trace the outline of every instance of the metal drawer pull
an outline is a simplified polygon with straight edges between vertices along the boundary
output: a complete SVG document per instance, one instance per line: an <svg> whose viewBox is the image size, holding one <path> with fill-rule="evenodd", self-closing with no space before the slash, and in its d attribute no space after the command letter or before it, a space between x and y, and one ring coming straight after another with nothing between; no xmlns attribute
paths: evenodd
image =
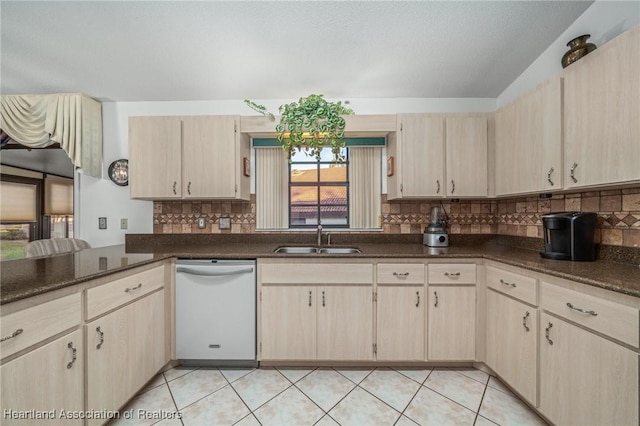
<svg viewBox="0 0 640 426"><path fill-rule="evenodd" d="M454 180L451 181L452 187L451 193L453 194L455 191L455 185Z"/></svg>
<svg viewBox="0 0 640 426"><path fill-rule="evenodd" d="M100 340L96 347L97 350L99 350L104 342L104 332L102 331L100 326L99 325L96 329L100 336Z"/></svg>
<svg viewBox="0 0 640 426"><path fill-rule="evenodd" d="M578 311L578 312L594 316L598 316L597 312L596 312L592 310L585 310L580 308L574 307L574 305L567 301L566 306L573 310Z"/></svg>
<svg viewBox="0 0 640 426"><path fill-rule="evenodd" d="M523 317L523 325L526 331L529 332L530 330L526 323L528 318L530 315L530 314L527 310L525 314Z"/></svg>
<svg viewBox="0 0 640 426"><path fill-rule="evenodd" d="M312 291L309 291L309 299L308 306L312 306Z"/></svg>
<svg viewBox="0 0 640 426"><path fill-rule="evenodd" d="M191 195L190 186L191 188L191 181L188 182L187 190L189 195Z"/></svg>
<svg viewBox="0 0 640 426"><path fill-rule="evenodd" d="M1 340L0 338L0 342L3 342L13 338L19 335L23 332L23 329L20 328L20 329L15 330L11 335L4 337Z"/></svg>
<svg viewBox="0 0 640 426"><path fill-rule="evenodd" d="M545 335L546 339L550 345L553 345L553 341L550 338L550 330L553 326L553 325L550 321L545 329Z"/></svg>
<svg viewBox="0 0 640 426"><path fill-rule="evenodd" d="M436 180L437 186L437 188L436 193L439 194L440 190L440 184L439 180Z"/></svg>
<svg viewBox="0 0 640 426"><path fill-rule="evenodd" d="M325 293L326 292L322 291L322 305L324 308L325 304Z"/></svg>
<svg viewBox="0 0 640 426"><path fill-rule="evenodd" d="M176 187L177 185L177 181L174 181L173 186L173 194L176 195L177 195Z"/></svg>
<svg viewBox="0 0 640 426"><path fill-rule="evenodd" d="M438 305L438 298L437 291L434 291L435 300L434 307L437 307Z"/></svg>
<svg viewBox="0 0 640 426"><path fill-rule="evenodd" d="M411 274L408 272L401 273L395 272L393 272L393 275L399 278L403 279L409 276Z"/></svg>
<svg viewBox="0 0 640 426"><path fill-rule="evenodd" d="M579 164L574 162L573 165L570 170L570 176L574 183L577 183L578 181L576 177L575 176L575 170Z"/></svg>
<svg viewBox="0 0 640 426"><path fill-rule="evenodd" d="M551 176L554 171L554 169L555 168L551 167L547 175L547 179L551 186L554 186L554 182L551 180Z"/></svg>
<svg viewBox="0 0 640 426"><path fill-rule="evenodd" d="M139 283L138 285L134 287L128 288L125 289L125 292L130 292L141 288L142 287L142 283Z"/></svg>
<svg viewBox="0 0 640 426"><path fill-rule="evenodd" d="M67 369L71 369L76 360L77 356L77 352L76 348L73 347L73 342L69 342L68 344L68 348L72 350L72 359L67 365Z"/></svg>
<svg viewBox="0 0 640 426"><path fill-rule="evenodd" d="M516 284L515 283L511 283L507 282L502 279L500 279L500 283L504 285L513 287L514 289L516 286Z"/></svg>
<svg viewBox="0 0 640 426"><path fill-rule="evenodd" d="M416 305L414 306L419 307L420 301L420 296L419 291L416 291L417 301Z"/></svg>
<svg viewBox="0 0 640 426"><path fill-rule="evenodd" d="M458 277L462 274L460 272L452 273L445 272L444 275L448 277Z"/></svg>

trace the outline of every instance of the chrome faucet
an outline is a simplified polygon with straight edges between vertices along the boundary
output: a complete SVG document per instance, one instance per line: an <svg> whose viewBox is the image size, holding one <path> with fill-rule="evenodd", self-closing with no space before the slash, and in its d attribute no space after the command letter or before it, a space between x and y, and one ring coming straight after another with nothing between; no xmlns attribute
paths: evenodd
<svg viewBox="0 0 640 426"><path fill-rule="evenodd" d="M319 224L317 228L317 246L321 246L322 236L322 229L323 229L321 224Z"/></svg>

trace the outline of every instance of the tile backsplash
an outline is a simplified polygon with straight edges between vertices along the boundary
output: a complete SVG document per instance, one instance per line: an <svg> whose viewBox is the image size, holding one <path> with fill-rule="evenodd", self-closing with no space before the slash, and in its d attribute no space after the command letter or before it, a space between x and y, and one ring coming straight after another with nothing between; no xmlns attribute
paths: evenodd
<svg viewBox="0 0 640 426"><path fill-rule="evenodd" d="M449 217L449 233L454 234L492 234L522 236L542 238L542 215L549 212L570 211L585 211L598 213L599 225L596 235L596 241L606 245L640 247L640 187L636 188L564 194L555 194L546 200L535 196L487 200L462 200L455 202L448 200L436 200L388 201L383 193L381 225L384 233L422 233L428 224L431 207L443 205ZM154 201L154 233L255 233L256 220L255 207L255 195L248 202L234 201ZM219 230L218 225L219 217L231 217L231 230ZM197 217L207 217L206 229L198 229Z"/></svg>

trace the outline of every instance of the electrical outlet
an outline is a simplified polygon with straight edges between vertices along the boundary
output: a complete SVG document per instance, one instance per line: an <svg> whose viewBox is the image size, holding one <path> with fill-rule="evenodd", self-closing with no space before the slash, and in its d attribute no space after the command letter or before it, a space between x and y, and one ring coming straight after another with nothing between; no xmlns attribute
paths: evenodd
<svg viewBox="0 0 640 426"><path fill-rule="evenodd" d="M205 229L206 225L206 218L204 217L199 217L197 221L199 230L200 229Z"/></svg>
<svg viewBox="0 0 640 426"><path fill-rule="evenodd" d="M218 225L219 223L219 229L231 229L231 218L229 217L220 217L219 220Z"/></svg>
<svg viewBox="0 0 640 426"><path fill-rule="evenodd" d="M99 217L99 221L98 223L99 229L104 230L102 229L107 229L107 218L105 217Z"/></svg>
<svg viewBox="0 0 640 426"><path fill-rule="evenodd" d="M126 218L121 218L120 227L124 230L128 228L128 219Z"/></svg>

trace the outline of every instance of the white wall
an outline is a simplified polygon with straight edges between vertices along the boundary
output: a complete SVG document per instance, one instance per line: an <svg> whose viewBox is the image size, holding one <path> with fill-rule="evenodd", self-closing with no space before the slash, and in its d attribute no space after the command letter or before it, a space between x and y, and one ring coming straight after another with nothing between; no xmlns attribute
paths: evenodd
<svg viewBox="0 0 640 426"><path fill-rule="evenodd" d="M594 43L599 47L624 32L640 23L640 1L596 1L554 42L510 85L497 97L497 107L499 108L551 77L562 71L561 58L568 49L566 44L575 37L585 34L591 34L590 42Z"/></svg>

